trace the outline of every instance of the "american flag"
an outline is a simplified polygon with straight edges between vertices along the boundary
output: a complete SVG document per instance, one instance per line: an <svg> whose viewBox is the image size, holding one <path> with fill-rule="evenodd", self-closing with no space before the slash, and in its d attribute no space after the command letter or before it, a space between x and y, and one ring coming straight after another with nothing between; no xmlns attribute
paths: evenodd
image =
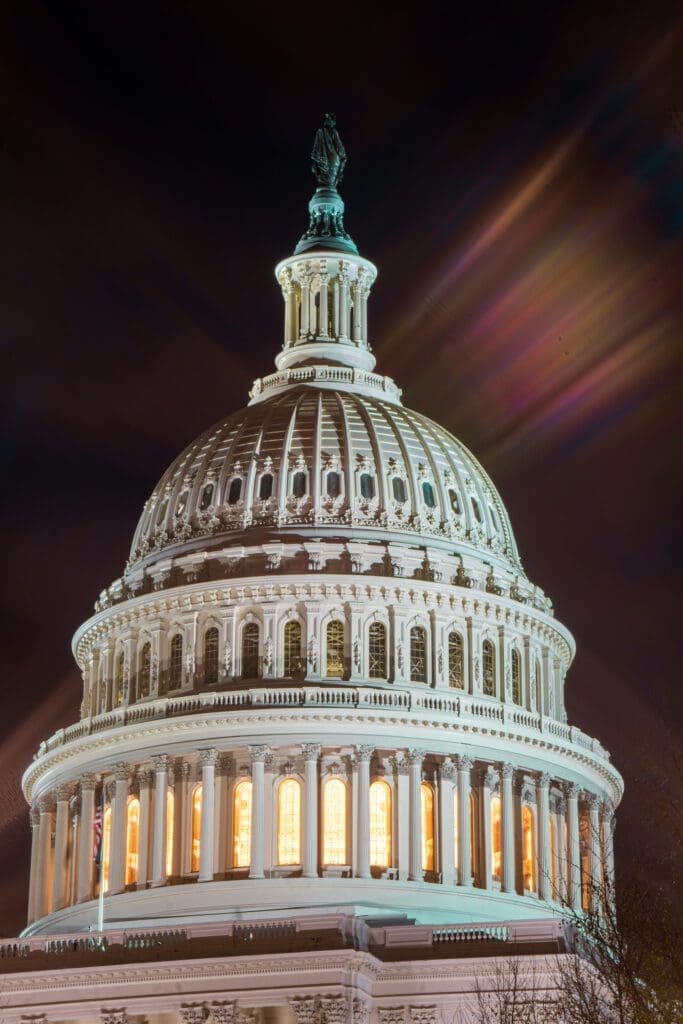
<svg viewBox="0 0 683 1024"><path fill-rule="evenodd" d="M103 821L103 797L98 802L95 812L93 822L93 859L99 865L102 843Z"/></svg>

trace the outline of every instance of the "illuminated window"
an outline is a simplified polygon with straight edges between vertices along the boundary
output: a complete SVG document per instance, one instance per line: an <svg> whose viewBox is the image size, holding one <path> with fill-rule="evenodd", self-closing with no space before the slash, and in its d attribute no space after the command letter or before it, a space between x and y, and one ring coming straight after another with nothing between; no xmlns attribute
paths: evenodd
<svg viewBox="0 0 683 1024"><path fill-rule="evenodd" d="M457 515L460 515L461 509L459 499L456 491L452 487L448 491L448 496L452 511Z"/></svg>
<svg viewBox="0 0 683 1024"><path fill-rule="evenodd" d="M433 487L431 483L427 481L423 481L422 487L424 503L429 508L433 508L436 506L436 502Z"/></svg>
<svg viewBox="0 0 683 1024"><path fill-rule="evenodd" d="M295 865L300 863L301 859L301 785L296 779L290 777L283 780L278 789L277 810L277 865Z"/></svg>
<svg viewBox="0 0 683 1024"><path fill-rule="evenodd" d="M228 495L228 505L234 505L238 503L240 499L242 490L242 480L240 477L236 477L231 480Z"/></svg>
<svg viewBox="0 0 683 1024"><path fill-rule="evenodd" d="M139 679L139 697L142 698L148 697L150 693L151 669L151 644L146 641L141 650L140 656Z"/></svg>
<svg viewBox="0 0 683 1024"><path fill-rule="evenodd" d="M464 662L463 643L462 636L456 632L450 632L448 639L448 662L449 686L464 690Z"/></svg>
<svg viewBox="0 0 683 1024"><path fill-rule="evenodd" d="M427 651L426 630L422 627L417 626L410 629L410 680L414 682L423 683L427 683Z"/></svg>
<svg viewBox="0 0 683 1024"><path fill-rule="evenodd" d="M375 493L374 480L372 476L366 472L360 475L360 490L362 498L369 500L374 498Z"/></svg>
<svg viewBox="0 0 683 1024"><path fill-rule="evenodd" d="M288 621L284 628L284 641L283 674L286 678L291 678L300 673L302 666L302 656L301 652L302 632L300 623L295 621Z"/></svg>
<svg viewBox="0 0 683 1024"><path fill-rule="evenodd" d="M244 779L235 786L233 801L233 848L232 865L237 868L248 867L250 863L251 839L252 791L252 784L250 780Z"/></svg>
<svg viewBox="0 0 683 1024"><path fill-rule="evenodd" d="M334 471L327 474L326 485L327 495L332 498L337 498L341 493L341 478L339 473Z"/></svg>
<svg viewBox="0 0 683 1024"><path fill-rule="evenodd" d="M173 637L171 641L169 665L169 685L171 689L176 689L182 687L183 665L183 640L182 635L178 633Z"/></svg>
<svg viewBox="0 0 683 1024"><path fill-rule="evenodd" d="M369 678L378 679L387 679L386 627L381 623L375 622L370 625L368 635Z"/></svg>
<svg viewBox="0 0 683 1024"><path fill-rule="evenodd" d="M200 863L201 825L202 803L202 784L197 784L192 792L191 811L191 849L190 868L191 872L198 872Z"/></svg>
<svg viewBox="0 0 683 1024"><path fill-rule="evenodd" d="M500 879L502 871L502 846L501 801L499 797L493 796L490 804L491 822L492 865L492 874L495 879Z"/></svg>
<svg viewBox="0 0 683 1024"><path fill-rule="evenodd" d="M515 704L521 705L522 701L521 688L521 661L519 653L516 649L512 649L511 654L512 699Z"/></svg>
<svg viewBox="0 0 683 1024"><path fill-rule="evenodd" d="M121 707L123 700L124 674L124 665L125 661L123 651L120 651L116 659L114 694L114 707Z"/></svg>
<svg viewBox="0 0 683 1024"><path fill-rule="evenodd" d="M166 794L166 837L165 860L165 872L168 877L173 876L175 825L175 797L172 789L168 788Z"/></svg>
<svg viewBox="0 0 683 1024"><path fill-rule="evenodd" d="M482 519L481 510L478 501L473 497L471 497L471 503L475 519L478 523L482 524Z"/></svg>
<svg viewBox="0 0 683 1024"><path fill-rule="evenodd" d="M333 620L328 623L326 631L326 676L335 678L343 676L345 667L344 662L344 624L338 620Z"/></svg>
<svg viewBox="0 0 683 1024"><path fill-rule="evenodd" d="M347 863L346 837L346 785L340 778L329 778L323 786L323 864L328 865L343 865Z"/></svg>
<svg viewBox="0 0 683 1024"><path fill-rule="evenodd" d="M214 483L209 483L203 488L200 504L200 510L205 511L210 507L212 501L214 490Z"/></svg>
<svg viewBox="0 0 683 1024"><path fill-rule="evenodd" d="M133 884L137 881L139 852L139 836L140 804L138 798L129 798L127 805L126 842L125 885Z"/></svg>
<svg viewBox="0 0 683 1024"><path fill-rule="evenodd" d="M524 889L532 892L536 892L535 865L535 849L534 818L532 809L525 805L522 810L522 866Z"/></svg>
<svg viewBox="0 0 683 1024"><path fill-rule="evenodd" d="M434 841L435 837L434 818L434 791L428 783L422 782L421 787L421 845L422 849L421 860L423 871L435 871L435 846Z"/></svg>
<svg viewBox="0 0 683 1024"><path fill-rule="evenodd" d="M259 626L255 623L247 623L244 627L242 633L241 666L242 679L251 679L259 677Z"/></svg>
<svg viewBox="0 0 683 1024"><path fill-rule="evenodd" d="M394 500L399 503L404 503L407 499L405 483L400 477L392 477L392 491Z"/></svg>
<svg viewBox="0 0 683 1024"><path fill-rule="evenodd" d="M496 683L495 678L495 653L493 643L485 639L482 645L483 679L483 691L485 695L491 696L495 696Z"/></svg>
<svg viewBox="0 0 683 1024"><path fill-rule="evenodd" d="M204 677L205 685L212 685L218 682L219 630L215 627L211 627L204 633Z"/></svg>
<svg viewBox="0 0 683 1024"><path fill-rule="evenodd" d="M267 500L272 496L273 482L273 474L267 473L261 477L259 485L259 496L260 500Z"/></svg>
<svg viewBox="0 0 683 1024"><path fill-rule="evenodd" d="M384 780L376 780L371 784L369 792L370 826L370 862L373 867L386 868L391 866L392 858L392 795L390 785Z"/></svg>
<svg viewBox="0 0 683 1024"><path fill-rule="evenodd" d="M306 473L301 471L294 473L292 480L292 493L295 498L300 499L304 497L307 492L307 480Z"/></svg>
<svg viewBox="0 0 683 1024"><path fill-rule="evenodd" d="M112 817L111 806L107 805L104 809L102 824L101 853L101 878L105 893L109 890L110 854L111 856L111 821Z"/></svg>

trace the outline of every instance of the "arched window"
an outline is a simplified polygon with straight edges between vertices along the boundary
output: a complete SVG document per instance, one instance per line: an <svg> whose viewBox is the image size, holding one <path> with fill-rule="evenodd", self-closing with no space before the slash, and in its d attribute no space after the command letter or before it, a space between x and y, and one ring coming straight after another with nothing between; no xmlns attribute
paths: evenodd
<svg viewBox="0 0 683 1024"><path fill-rule="evenodd" d="M306 495L307 491L307 481L306 472L299 471L294 473L292 480L292 493L295 498L300 499Z"/></svg>
<svg viewBox="0 0 683 1024"><path fill-rule="evenodd" d="M114 694L114 707L120 707L123 702L124 672L125 659L124 652L120 651L117 656L116 660Z"/></svg>
<svg viewBox="0 0 683 1024"><path fill-rule="evenodd" d="M464 657L462 636L456 632L450 632L448 639L448 671L449 685L455 688L464 689Z"/></svg>
<svg viewBox="0 0 683 1024"><path fill-rule="evenodd" d="M218 683L219 630L215 627L211 627L204 633L204 679L205 685L212 685Z"/></svg>
<svg viewBox="0 0 683 1024"><path fill-rule="evenodd" d="M292 678L301 672L302 666L302 654L301 649L302 635L302 631L300 623L296 621L290 621L285 624L284 631L283 674L287 678Z"/></svg>
<svg viewBox="0 0 683 1024"><path fill-rule="evenodd" d="M248 867L250 863L251 841L252 789L251 780L245 778L235 786L233 798L233 844L232 866L236 868Z"/></svg>
<svg viewBox="0 0 683 1024"><path fill-rule="evenodd" d="M241 666L241 674L243 679L251 679L258 678L259 674L259 627L257 623L251 622L244 625L242 633Z"/></svg>
<svg viewBox="0 0 683 1024"><path fill-rule="evenodd" d="M191 849L190 868L191 872L199 872L200 861L201 827L202 803L202 784L197 784L192 792L191 809Z"/></svg>
<svg viewBox="0 0 683 1024"><path fill-rule="evenodd" d="M394 500L399 503L404 503L407 499L405 484L404 480L402 478L394 476L392 479L392 491Z"/></svg>
<svg viewBox="0 0 683 1024"><path fill-rule="evenodd" d="M429 508L433 508L436 506L436 502L433 487L431 483L427 481L423 481L422 485L423 497L425 505Z"/></svg>
<svg viewBox="0 0 683 1024"><path fill-rule="evenodd" d="M500 880L502 871L502 848L501 801L499 796L493 796L490 803L491 823L492 870L492 874L495 879Z"/></svg>
<svg viewBox="0 0 683 1024"><path fill-rule="evenodd" d="M522 868L524 889L532 892L536 892L535 863L535 835L533 810L525 804L522 809Z"/></svg>
<svg viewBox="0 0 683 1024"><path fill-rule="evenodd" d="M230 483L228 494L228 505L234 505L238 503L240 499L242 490L242 481L241 477L234 477Z"/></svg>
<svg viewBox="0 0 683 1024"><path fill-rule="evenodd" d="M363 473L360 477L360 489L361 497L367 500L374 498L375 492L374 479L369 473Z"/></svg>
<svg viewBox="0 0 683 1024"><path fill-rule="evenodd" d="M454 488L449 488L448 493L449 500L452 511L457 515L461 515L461 508L459 499L457 493Z"/></svg>
<svg viewBox="0 0 683 1024"><path fill-rule="evenodd" d="M100 856L101 856L101 883L106 893L109 889L109 880L111 849L111 835L112 813L110 805L106 805L103 812L102 825L102 832Z"/></svg>
<svg viewBox="0 0 683 1024"><path fill-rule="evenodd" d="M173 789L169 787L166 793L166 835L165 858L165 872L168 878L173 875L174 855L175 821L175 797Z"/></svg>
<svg viewBox="0 0 683 1024"><path fill-rule="evenodd" d="M341 493L341 478L339 473L335 471L327 472L326 487L327 495L332 498L337 498Z"/></svg>
<svg viewBox="0 0 683 1024"><path fill-rule="evenodd" d="M262 475L259 484L259 496L260 500L267 500L271 497L273 488L273 475L270 473L266 473Z"/></svg>
<svg viewBox="0 0 683 1024"><path fill-rule="evenodd" d="M126 839L125 884L128 885L137 882L138 878L139 840L140 803L137 798L133 797L128 800L127 806Z"/></svg>
<svg viewBox="0 0 683 1024"><path fill-rule="evenodd" d="M369 628L368 634L369 678L376 679L387 679L387 674L386 627L381 623L377 622L373 622Z"/></svg>
<svg viewBox="0 0 683 1024"><path fill-rule="evenodd" d="M489 640L483 640L482 649L483 694L490 696L495 696L496 689L495 668L495 653L493 643Z"/></svg>
<svg viewBox="0 0 683 1024"><path fill-rule="evenodd" d="M516 705L521 705L522 701L521 674L521 659L518 651L513 648L511 652L511 678L512 700Z"/></svg>
<svg viewBox="0 0 683 1024"><path fill-rule="evenodd" d="M478 502L475 497L471 497L471 503L475 519L477 523L482 523L482 519L481 510Z"/></svg>
<svg viewBox="0 0 683 1024"><path fill-rule="evenodd" d="M151 668L151 644L146 641L141 650L139 668L139 697L144 698L150 696Z"/></svg>
<svg viewBox="0 0 683 1024"><path fill-rule="evenodd" d="M283 780L278 788L277 803L277 865L295 865L301 863L301 786L297 779L289 777Z"/></svg>
<svg viewBox="0 0 683 1024"><path fill-rule="evenodd" d="M435 871L435 846L434 791L429 783L423 782L421 786L421 845L422 849L421 856L422 870L428 872Z"/></svg>
<svg viewBox="0 0 683 1024"><path fill-rule="evenodd" d="M343 676L345 667L344 662L344 623L338 620L333 620L328 623L326 631L326 676L335 678Z"/></svg>
<svg viewBox="0 0 683 1024"><path fill-rule="evenodd" d="M210 506L212 501L214 490L214 483L209 483L204 486L201 497L200 504L200 511L206 511Z"/></svg>
<svg viewBox="0 0 683 1024"><path fill-rule="evenodd" d="M411 628L410 633L410 679L412 682L427 683L427 649L426 630L422 627L416 626Z"/></svg>
<svg viewBox="0 0 683 1024"><path fill-rule="evenodd" d="M171 640L169 666L169 686L171 690L182 687L183 667L183 639L181 633L176 633Z"/></svg>
<svg viewBox="0 0 683 1024"><path fill-rule="evenodd" d="M327 780L323 787L323 865L343 865L347 863L346 823L347 800L345 783L341 779L333 777Z"/></svg>
<svg viewBox="0 0 683 1024"><path fill-rule="evenodd" d="M391 867L392 860L392 793L389 784L384 780L377 780L371 783L369 793L370 825L370 862L372 866L383 868Z"/></svg>

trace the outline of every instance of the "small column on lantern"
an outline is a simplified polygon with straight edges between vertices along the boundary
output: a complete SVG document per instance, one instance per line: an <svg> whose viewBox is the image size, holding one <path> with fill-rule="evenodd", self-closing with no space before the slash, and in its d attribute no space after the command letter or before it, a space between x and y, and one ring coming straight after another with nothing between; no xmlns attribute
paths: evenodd
<svg viewBox="0 0 683 1024"><path fill-rule="evenodd" d="M358 782L358 812L357 833L358 837L357 850L357 875L361 878L370 878L370 809L369 800L370 778L370 763L375 748L371 745L358 745L356 751L358 770L357 776Z"/></svg>

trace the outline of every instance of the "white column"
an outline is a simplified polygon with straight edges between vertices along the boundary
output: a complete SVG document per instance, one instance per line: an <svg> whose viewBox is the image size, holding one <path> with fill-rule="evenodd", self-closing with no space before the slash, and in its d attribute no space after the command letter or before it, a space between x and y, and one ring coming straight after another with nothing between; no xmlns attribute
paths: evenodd
<svg viewBox="0 0 683 1024"><path fill-rule="evenodd" d="M252 816L251 825L250 878L264 878L264 852L265 796L265 761L269 748L265 745L251 745L249 749L251 757L252 785Z"/></svg>
<svg viewBox="0 0 683 1024"><path fill-rule="evenodd" d="M54 816L55 804L51 796L42 797L39 804L40 811L38 865L35 898L35 919L41 918L50 912L51 908L52 882L52 834L54 823Z"/></svg>
<svg viewBox="0 0 683 1024"><path fill-rule="evenodd" d="M145 885L149 879L150 869L151 800L151 788L154 776L152 771L148 769L138 772L140 809L139 830L138 863L137 883L140 887Z"/></svg>
<svg viewBox="0 0 683 1024"><path fill-rule="evenodd" d="M470 823L470 800L472 759L464 755L459 755L456 760L458 771L458 885L471 886L472 882Z"/></svg>
<svg viewBox="0 0 683 1024"><path fill-rule="evenodd" d="M70 786L61 784L55 791L56 811L55 839L53 861L52 896L52 911L61 909L66 905L68 886L68 851L69 823L70 819L69 808Z"/></svg>
<svg viewBox="0 0 683 1024"><path fill-rule="evenodd" d="M502 852L502 892L515 892L515 850L514 817L513 782L514 769L512 763L504 763L501 770L501 830Z"/></svg>
<svg viewBox="0 0 683 1024"><path fill-rule="evenodd" d="M603 892L603 878L601 854L600 805L600 799L596 794L591 793L586 796L589 809L590 879L591 887L590 900L591 910L596 913L600 910Z"/></svg>
<svg viewBox="0 0 683 1024"><path fill-rule="evenodd" d="M40 813L37 807L33 806L30 811L30 821L32 834L31 843L29 892L27 918L27 923L31 924L36 917L36 894L39 864L40 838Z"/></svg>
<svg viewBox="0 0 683 1024"><path fill-rule="evenodd" d="M538 777L536 786L538 829L538 892L541 899L547 901L552 900L550 825L549 792L550 777L547 773L543 773Z"/></svg>
<svg viewBox="0 0 683 1024"><path fill-rule="evenodd" d="M339 280L336 276L333 280L333 333L336 338L340 335L340 295Z"/></svg>
<svg viewBox="0 0 683 1024"><path fill-rule="evenodd" d="M78 859L78 847L80 816L80 797L77 796L75 800L70 804L70 832L68 862L68 887L66 901L66 906L71 906L77 902L77 881Z"/></svg>
<svg viewBox="0 0 683 1024"><path fill-rule="evenodd" d="M160 886L166 884L166 845L167 823L167 797L169 758L167 754L153 756L155 780L153 807L152 864L152 886ZM177 822L175 828L181 823Z"/></svg>
<svg viewBox="0 0 683 1024"><path fill-rule="evenodd" d="M454 783L456 767L450 758L446 758L440 765L439 809L440 825L439 837L440 841L440 852L441 878L442 884L451 886L455 885L454 800Z"/></svg>
<svg viewBox="0 0 683 1024"><path fill-rule="evenodd" d="M362 288L361 300L362 304L362 340L367 346L368 342L368 332L367 309L367 303L369 290L367 286Z"/></svg>
<svg viewBox="0 0 683 1024"><path fill-rule="evenodd" d="M325 338L329 337L328 324L328 283L329 279L327 273L323 272L320 277L321 282L320 286L319 301L319 314L320 322L318 326L318 336Z"/></svg>
<svg viewBox="0 0 683 1024"><path fill-rule="evenodd" d="M601 819L602 833L602 850L604 870L604 883L606 899L609 905L613 908L615 895L614 888L614 859L613 836L614 809L610 801L604 801L602 805L602 815Z"/></svg>
<svg viewBox="0 0 683 1024"><path fill-rule="evenodd" d="M354 295L353 310L353 342L360 343L362 335L362 313L361 294L362 290L360 280L357 279L354 284L353 291Z"/></svg>
<svg viewBox="0 0 683 1024"><path fill-rule="evenodd" d="M83 775L80 779L81 817L79 839L77 883L77 902L84 902L93 898L94 886L94 835L93 828L94 820L96 779L91 775Z"/></svg>
<svg viewBox="0 0 683 1024"><path fill-rule="evenodd" d="M302 875L307 878L318 878L318 759L320 755L321 748L319 744L302 744L302 751L304 759L304 817Z"/></svg>
<svg viewBox="0 0 683 1024"><path fill-rule="evenodd" d="M300 337L307 338L310 328L310 276L307 270L301 276L301 300Z"/></svg>
<svg viewBox="0 0 683 1024"><path fill-rule="evenodd" d="M482 817L481 822L481 831L483 846L482 856L483 868L483 876L481 880L482 888L487 889L492 889L492 838L491 805L492 794L496 784L496 776L492 767L488 766L486 771L482 773L481 800Z"/></svg>
<svg viewBox="0 0 683 1024"><path fill-rule="evenodd" d="M409 775L409 880L423 880L422 859L422 817L421 794L421 776L424 751L412 749L408 751Z"/></svg>
<svg viewBox="0 0 683 1024"><path fill-rule="evenodd" d="M215 818L215 768L218 755L216 749L209 748L199 751L202 768L202 788L200 850L200 857L198 881L213 881L214 875L214 840Z"/></svg>
<svg viewBox="0 0 683 1024"><path fill-rule="evenodd" d="M112 811L110 869L109 874L109 892L113 894L123 891L125 887L126 848L127 804L130 770L127 764L121 763L115 766L114 774L115 784L114 797Z"/></svg>
<svg viewBox="0 0 683 1024"><path fill-rule="evenodd" d="M360 745L355 748L358 766L358 788L357 855L357 875L361 878L370 878L370 814L369 799L370 777L370 763L375 748L371 745Z"/></svg>
<svg viewBox="0 0 683 1024"><path fill-rule="evenodd" d="M404 881L408 879L409 871L409 848L410 844L409 831L409 817L404 811L409 805L409 765L407 759L402 756L396 758L396 780L397 784L396 805L394 812L394 820L396 824L399 880Z"/></svg>
<svg viewBox="0 0 683 1024"><path fill-rule="evenodd" d="M581 895L581 864L579 826L579 812L578 807L579 785L572 783L567 788L568 826L568 903L573 910L580 912L582 908Z"/></svg>
<svg viewBox="0 0 683 1024"><path fill-rule="evenodd" d="M342 270L339 275L339 334L340 338L348 338L348 290L349 280L347 270Z"/></svg>
<svg viewBox="0 0 683 1024"><path fill-rule="evenodd" d="M232 770L232 760L229 755L221 755L217 761L215 775L215 818L214 841L214 873L224 876L227 869L228 853L228 839L232 834L232 826L230 810L228 800L228 776Z"/></svg>
<svg viewBox="0 0 683 1024"><path fill-rule="evenodd" d="M566 803L563 797L558 797L556 807L556 860L557 866L555 899L560 903L567 903L568 899L567 864L567 841L566 818Z"/></svg>

